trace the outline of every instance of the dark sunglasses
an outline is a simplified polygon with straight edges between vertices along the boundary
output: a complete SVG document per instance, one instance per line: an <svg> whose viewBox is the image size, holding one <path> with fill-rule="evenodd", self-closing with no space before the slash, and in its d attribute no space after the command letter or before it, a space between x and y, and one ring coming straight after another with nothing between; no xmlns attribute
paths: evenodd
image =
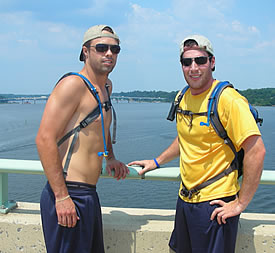
<svg viewBox="0 0 275 253"><path fill-rule="evenodd" d="M115 45L103 44L97 44L94 46L90 45L89 47L95 47L96 51L101 53L106 52L110 49L113 54L117 54L119 53L121 48L120 47L119 45Z"/></svg>
<svg viewBox="0 0 275 253"><path fill-rule="evenodd" d="M181 64L185 66L186 66L186 67L191 65L193 61L194 60L197 65L202 65L207 63L207 61L208 57L210 62L212 57L213 56L207 56L209 57L203 56L199 56L201 57L190 58L186 58L182 57L180 60Z"/></svg>

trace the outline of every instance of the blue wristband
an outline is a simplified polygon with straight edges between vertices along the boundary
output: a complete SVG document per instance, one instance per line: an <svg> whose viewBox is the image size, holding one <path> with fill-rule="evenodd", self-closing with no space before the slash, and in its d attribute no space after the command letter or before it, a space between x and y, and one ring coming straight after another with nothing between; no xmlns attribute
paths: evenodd
<svg viewBox="0 0 275 253"><path fill-rule="evenodd" d="M160 169L160 166L155 157L154 159L153 159L158 169L159 167Z"/></svg>

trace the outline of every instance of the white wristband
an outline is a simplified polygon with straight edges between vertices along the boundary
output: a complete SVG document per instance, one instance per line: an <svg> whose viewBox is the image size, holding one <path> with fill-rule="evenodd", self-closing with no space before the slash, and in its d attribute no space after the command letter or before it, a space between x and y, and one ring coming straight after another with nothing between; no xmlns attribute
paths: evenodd
<svg viewBox="0 0 275 253"><path fill-rule="evenodd" d="M66 197L56 200L56 203L61 202L71 197L69 196L71 195L67 195Z"/></svg>

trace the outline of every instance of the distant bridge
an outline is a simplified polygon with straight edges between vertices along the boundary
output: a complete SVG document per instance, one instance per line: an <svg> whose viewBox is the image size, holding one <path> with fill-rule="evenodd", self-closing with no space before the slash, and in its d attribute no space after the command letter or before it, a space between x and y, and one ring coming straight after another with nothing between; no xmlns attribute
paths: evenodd
<svg viewBox="0 0 275 253"><path fill-rule="evenodd" d="M12 97L2 98L0 99L0 103L20 103L25 104L32 103L36 103L36 101L46 101L48 100L48 96L39 96L35 97L37 96L33 97Z"/></svg>
<svg viewBox="0 0 275 253"><path fill-rule="evenodd" d="M151 102L155 102L153 101L158 102L166 100L164 99L166 98L154 97L133 97L117 96L111 96L111 100L118 102L119 101L127 101L128 103L133 102L144 102L142 101Z"/></svg>
<svg viewBox="0 0 275 253"><path fill-rule="evenodd" d="M35 105L36 101L46 101L48 100L48 96L39 96L29 97L25 96L27 97L12 97L2 98L0 99L0 103L21 103L23 104L34 103ZM118 102L121 101L125 101L129 103L132 102L145 102L160 102L165 100L165 98L155 97L135 97L117 96L111 96L111 100L114 101Z"/></svg>

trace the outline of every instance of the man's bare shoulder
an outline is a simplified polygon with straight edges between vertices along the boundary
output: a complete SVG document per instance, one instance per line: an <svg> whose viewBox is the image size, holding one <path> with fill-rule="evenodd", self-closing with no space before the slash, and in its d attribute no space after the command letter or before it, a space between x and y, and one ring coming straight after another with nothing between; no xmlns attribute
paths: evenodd
<svg viewBox="0 0 275 253"><path fill-rule="evenodd" d="M84 83L79 77L75 76L68 76L60 81L55 87L50 96L47 102L44 115L48 115L51 117L55 117L61 114L70 118L73 112L78 108L85 93L87 89ZM68 119L64 119L62 120L67 121Z"/></svg>
<svg viewBox="0 0 275 253"><path fill-rule="evenodd" d="M80 77L73 75L72 75L64 78L57 83L52 93L52 95L53 95L66 99L73 97L76 97L76 93L78 95L80 95L85 93L87 88L83 81Z"/></svg>

